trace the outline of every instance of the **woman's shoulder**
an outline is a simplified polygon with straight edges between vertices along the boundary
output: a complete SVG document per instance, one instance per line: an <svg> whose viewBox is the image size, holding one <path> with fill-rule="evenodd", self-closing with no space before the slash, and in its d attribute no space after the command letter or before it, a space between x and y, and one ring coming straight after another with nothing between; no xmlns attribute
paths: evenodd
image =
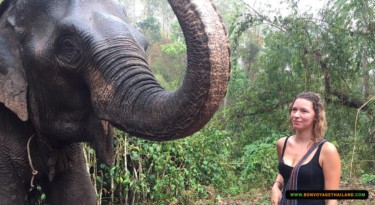
<svg viewBox="0 0 375 205"><path fill-rule="evenodd" d="M286 138L287 140L287 136L285 136L283 137L278 139L277 143L275 144L279 147L280 146L283 146L283 143L284 145Z"/></svg>
<svg viewBox="0 0 375 205"><path fill-rule="evenodd" d="M323 159L327 159L329 160L333 159L337 159L337 158L339 155L338 151L335 145L332 143L328 141L326 141L323 145L321 150L321 154L323 158Z"/></svg>
<svg viewBox="0 0 375 205"><path fill-rule="evenodd" d="M285 142L287 138L288 137L283 137L279 139L278 140L276 144L276 146L278 157L279 161L280 159L282 154L282 150Z"/></svg>
<svg viewBox="0 0 375 205"><path fill-rule="evenodd" d="M279 139L278 140L276 144L277 149L281 151L288 137L289 136L285 136Z"/></svg>
<svg viewBox="0 0 375 205"><path fill-rule="evenodd" d="M328 141L327 141L323 144L322 148L322 152L328 153L328 154L333 152L337 152L337 150L336 146L332 143Z"/></svg>
<svg viewBox="0 0 375 205"><path fill-rule="evenodd" d="M340 170L341 164L341 160L337 149L335 145L328 141L324 143L321 150L320 158L319 160L322 167L326 170Z"/></svg>

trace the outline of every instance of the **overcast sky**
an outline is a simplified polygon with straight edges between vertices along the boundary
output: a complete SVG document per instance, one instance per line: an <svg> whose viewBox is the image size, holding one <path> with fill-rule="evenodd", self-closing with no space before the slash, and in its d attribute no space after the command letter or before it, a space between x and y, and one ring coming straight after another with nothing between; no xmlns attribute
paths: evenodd
<svg viewBox="0 0 375 205"><path fill-rule="evenodd" d="M251 6L258 11L262 12L263 14L267 14L267 12L271 13L275 11L276 10L280 10L283 16L284 15L288 13L286 5L285 0L243 0ZM308 11L312 13L316 13L329 1L327 0L300 0L300 4L299 2L298 7L300 9L301 13ZM272 8L268 8L268 4L270 7Z"/></svg>

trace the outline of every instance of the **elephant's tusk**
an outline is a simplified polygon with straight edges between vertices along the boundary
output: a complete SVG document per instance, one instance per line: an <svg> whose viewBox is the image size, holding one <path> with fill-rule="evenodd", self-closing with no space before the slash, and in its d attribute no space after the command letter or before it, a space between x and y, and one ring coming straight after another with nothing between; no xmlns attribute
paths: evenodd
<svg viewBox="0 0 375 205"><path fill-rule="evenodd" d="M30 150L30 143L32 139L35 135L34 133L29 139L27 143L27 152L28 156L29 164L32 170L32 176L31 180L30 185L33 189L34 185L34 181L35 177L38 173L39 172L35 169L34 168L31 157Z"/></svg>

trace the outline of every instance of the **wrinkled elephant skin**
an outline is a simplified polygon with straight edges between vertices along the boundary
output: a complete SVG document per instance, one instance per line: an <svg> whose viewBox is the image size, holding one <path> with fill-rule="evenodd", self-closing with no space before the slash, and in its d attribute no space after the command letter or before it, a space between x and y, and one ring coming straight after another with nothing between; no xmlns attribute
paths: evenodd
<svg viewBox="0 0 375 205"><path fill-rule="evenodd" d="M146 37L130 24L121 4L116 1L84 0L4 0L0 7L0 204L34 204L35 197L29 188L35 184L40 185L46 193L48 204L96 204L95 191L87 171L80 142L90 142L95 149L99 160L108 163L113 162L113 126L118 128L132 135L146 139L160 141L177 139L192 135L206 124L219 107L227 89L230 70L230 48L222 20L210 0L168 0L179 21L185 37L187 49L187 70L182 85L174 92L164 90L155 79L148 66L145 54L148 44Z"/></svg>

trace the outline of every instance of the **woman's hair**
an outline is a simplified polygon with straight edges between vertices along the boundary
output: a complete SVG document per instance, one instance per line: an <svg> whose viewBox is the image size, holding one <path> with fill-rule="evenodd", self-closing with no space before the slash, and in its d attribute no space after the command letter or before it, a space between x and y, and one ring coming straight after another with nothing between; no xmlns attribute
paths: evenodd
<svg viewBox="0 0 375 205"><path fill-rule="evenodd" d="M324 136L324 135L327 128L327 124L326 120L324 104L319 94L312 92L305 92L298 94L292 102L289 107L289 113L290 113L294 104L297 99L304 99L310 101L313 105L313 109L315 114L315 118L313 126L313 140L316 142L325 137Z"/></svg>

